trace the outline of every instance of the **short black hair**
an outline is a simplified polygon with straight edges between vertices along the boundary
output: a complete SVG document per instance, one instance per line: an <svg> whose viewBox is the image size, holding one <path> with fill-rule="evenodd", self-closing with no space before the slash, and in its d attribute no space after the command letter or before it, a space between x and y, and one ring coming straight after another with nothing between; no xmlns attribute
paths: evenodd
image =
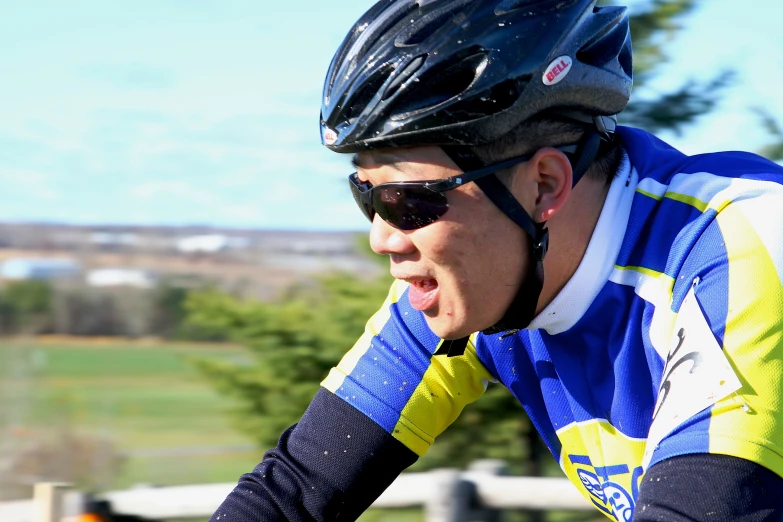
<svg viewBox="0 0 783 522"><path fill-rule="evenodd" d="M543 147L554 147L579 143L587 131L585 124L544 114L525 121L500 138L487 144L470 147L470 151L486 164L493 163L517 156L534 153ZM622 155L622 148L616 139L609 143L602 142L598 155L586 172L585 177L610 184L618 168ZM507 183L510 170L499 175L502 182Z"/></svg>

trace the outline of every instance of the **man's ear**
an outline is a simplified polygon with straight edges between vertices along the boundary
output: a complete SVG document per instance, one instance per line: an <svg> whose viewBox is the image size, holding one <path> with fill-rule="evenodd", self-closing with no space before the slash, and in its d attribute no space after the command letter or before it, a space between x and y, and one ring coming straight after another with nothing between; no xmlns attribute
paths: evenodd
<svg viewBox="0 0 783 522"><path fill-rule="evenodd" d="M562 151L551 147L546 147L538 150L530 160L524 165L526 184L531 191L529 204L531 208L526 207L535 221L539 222L548 221L553 216L565 205L572 188L573 171L570 161Z"/></svg>

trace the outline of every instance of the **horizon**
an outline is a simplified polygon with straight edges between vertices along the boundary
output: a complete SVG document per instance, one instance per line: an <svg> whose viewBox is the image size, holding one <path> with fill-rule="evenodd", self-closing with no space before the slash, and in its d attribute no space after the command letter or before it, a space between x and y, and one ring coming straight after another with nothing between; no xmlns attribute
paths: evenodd
<svg viewBox="0 0 783 522"><path fill-rule="evenodd" d="M6 221L0 220L0 230L4 227L53 227L87 229L95 231L101 231L109 229L196 229L208 231L225 232L277 233L286 234L292 233L311 234L330 234L334 235L341 234L366 234L368 230L358 229L298 229L280 228L221 225L211 224L179 224L163 223L159 224L109 223L73 223L50 221Z"/></svg>

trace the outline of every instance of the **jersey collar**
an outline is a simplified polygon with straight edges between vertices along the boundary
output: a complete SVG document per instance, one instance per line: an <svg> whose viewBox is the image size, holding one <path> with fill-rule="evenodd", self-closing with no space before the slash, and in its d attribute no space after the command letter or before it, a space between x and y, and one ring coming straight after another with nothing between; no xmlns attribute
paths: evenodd
<svg viewBox="0 0 783 522"><path fill-rule="evenodd" d="M528 326L528 330L542 329L553 335L564 332L573 327L587 310L609 278L620 250L627 226L634 194L638 181L638 174L625 152L617 172L612 182L596 226L583 258L574 274L564 287L548 306L538 314Z"/></svg>

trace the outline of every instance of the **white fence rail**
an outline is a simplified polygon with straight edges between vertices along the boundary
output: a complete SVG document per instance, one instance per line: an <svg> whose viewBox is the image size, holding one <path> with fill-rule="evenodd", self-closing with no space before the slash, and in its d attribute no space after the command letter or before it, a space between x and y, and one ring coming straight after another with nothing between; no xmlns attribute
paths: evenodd
<svg viewBox="0 0 783 522"><path fill-rule="evenodd" d="M373 503L372 508L420 507L424 509L426 522L463 522L476 517L469 506L478 505L482 511L507 509L556 510L593 510L592 505L582 497L567 479L551 478L514 477L499 475L500 467L481 461L466 472L444 469L421 473L404 473ZM134 515L155 520L171 520L193 518L206 518L212 515L234 487L234 483L169 487L149 487L120 491L111 491L100 495L101 499L110 501L113 513ZM0 503L0 522L58 522L62 519L80 514L76 491L69 494L45 485L36 490L36 498L32 500ZM59 516L53 512L60 509Z"/></svg>

